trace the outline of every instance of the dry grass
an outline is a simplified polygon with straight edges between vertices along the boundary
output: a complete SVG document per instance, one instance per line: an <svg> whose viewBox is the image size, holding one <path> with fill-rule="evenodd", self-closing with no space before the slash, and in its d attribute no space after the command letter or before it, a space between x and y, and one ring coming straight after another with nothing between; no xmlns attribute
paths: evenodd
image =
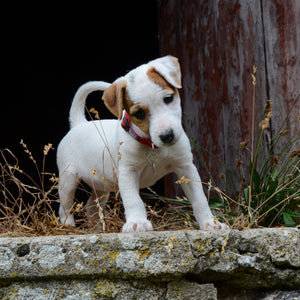
<svg viewBox="0 0 300 300"><path fill-rule="evenodd" d="M207 149L197 144L187 128L188 135L200 160L210 177L210 181L205 183L208 187L208 198L210 202L210 206L215 208L215 214L222 221L230 224L231 228L243 229L261 227L285 226L292 227L300 227L300 131L293 130L299 127L300 115L293 120L292 111L297 108L300 97L300 93L295 99L281 124L275 124L279 127L276 133L271 127L272 113L272 101L267 99L262 112L256 111L256 75L258 71L257 67L253 66L251 77L253 89L252 106L252 116L251 131L247 140L241 141L236 154L230 152L231 156L236 155L236 166L228 166L214 154ZM224 172L218 176L222 181L217 186L204 158L203 153L210 156L224 167ZM256 125L254 116L260 112L262 117ZM222 190L218 187L222 185Z"/></svg>
<svg viewBox="0 0 300 300"><path fill-rule="evenodd" d="M35 179L24 171L17 157L10 150L5 149L0 152L0 166L1 170L0 181L0 197L2 198L0 204L0 237L40 236L47 235L60 235L108 232L120 232L125 220L123 207L118 195L111 195L107 204L103 207L96 203L99 209L100 223L97 227L89 227L86 215L86 205L84 200L75 199L73 210L76 217L76 227L67 226L60 224L57 212L59 202L57 190L58 179L55 174L46 172L45 167L46 158L48 153L54 149L51 144L44 146L43 159L40 165L36 160L25 143L21 140L21 145L31 161L36 171ZM150 189L149 192L143 194L148 215L148 217L154 225L154 230L168 230L191 229L197 228L197 225L191 216L191 209L187 200L183 199L163 199ZM87 190L85 186L80 185L79 190L83 191L88 197L91 191Z"/></svg>

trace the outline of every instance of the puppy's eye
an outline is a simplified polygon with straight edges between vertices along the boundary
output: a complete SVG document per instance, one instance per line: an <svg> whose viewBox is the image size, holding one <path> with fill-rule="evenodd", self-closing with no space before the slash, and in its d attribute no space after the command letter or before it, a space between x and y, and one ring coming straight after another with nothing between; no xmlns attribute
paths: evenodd
<svg viewBox="0 0 300 300"><path fill-rule="evenodd" d="M141 120L145 119L146 115L146 112L142 109L140 108L134 112L133 115L134 117L140 120Z"/></svg>
<svg viewBox="0 0 300 300"><path fill-rule="evenodd" d="M169 96L165 96L163 99L165 104L168 104L172 102L174 98L174 95L167 95Z"/></svg>

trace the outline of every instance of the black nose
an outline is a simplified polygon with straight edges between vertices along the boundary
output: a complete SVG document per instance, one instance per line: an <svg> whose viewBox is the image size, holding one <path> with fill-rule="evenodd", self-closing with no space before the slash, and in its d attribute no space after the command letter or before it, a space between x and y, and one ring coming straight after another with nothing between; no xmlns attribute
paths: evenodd
<svg viewBox="0 0 300 300"><path fill-rule="evenodd" d="M170 144L174 139L175 135L174 137L174 133L172 129L169 129L159 136L162 142L166 144Z"/></svg>

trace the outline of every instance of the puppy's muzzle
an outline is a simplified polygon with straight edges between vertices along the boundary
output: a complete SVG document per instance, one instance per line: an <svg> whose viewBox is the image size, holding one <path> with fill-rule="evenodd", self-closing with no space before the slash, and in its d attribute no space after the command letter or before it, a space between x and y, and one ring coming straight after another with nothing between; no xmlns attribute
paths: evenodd
<svg viewBox="0 0 300 300"><path fill-rule="evenodd" d="M174 131L171 129L166 130L163 134L162 132L161 136L160 134L159 137L164 144L168 145L173 143L175 139Z"/></svg>

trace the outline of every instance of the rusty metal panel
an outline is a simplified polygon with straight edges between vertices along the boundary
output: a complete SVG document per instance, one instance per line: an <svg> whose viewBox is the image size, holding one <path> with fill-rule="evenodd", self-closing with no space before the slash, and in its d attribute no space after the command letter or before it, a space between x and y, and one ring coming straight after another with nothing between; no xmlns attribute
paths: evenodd
<svg viewBox="0 0 300 300"><path fill-rule="evenodd" d="M204 0L200 1L184 0L161 0L158 7L159 35L161 54L172 54L178 57L182 66L183 88L181 92L184 122L196 144L206 149L198 154L194 146L195 158L202 180L207 181L210 173L218 185L223 185L219 178L220 174L226 174L226 169L231 170L235 169L240 143L246 140L251 140L252 132L252 116L254 120L256 134L264 105L267 99L274 97L274 106L276 122L280 123L285 116L282 112L286 113L292 101L299 92L299 57L295 54L300 52L299 43L299 1L281 1L241 0L232 1L226 0ZM254 88L251 75L253 68L253 64L257 66L255 93L254 99L253 92ZM234 184L239 185L239 178L233 177ZM168 183L168 191L172 194L169 178ZM274 58L272 50L278 53ZM280 98L276 93L280 90ZM253 98L255 110L253 114ZM299 130L299 126L294 129Z"/></svg>

